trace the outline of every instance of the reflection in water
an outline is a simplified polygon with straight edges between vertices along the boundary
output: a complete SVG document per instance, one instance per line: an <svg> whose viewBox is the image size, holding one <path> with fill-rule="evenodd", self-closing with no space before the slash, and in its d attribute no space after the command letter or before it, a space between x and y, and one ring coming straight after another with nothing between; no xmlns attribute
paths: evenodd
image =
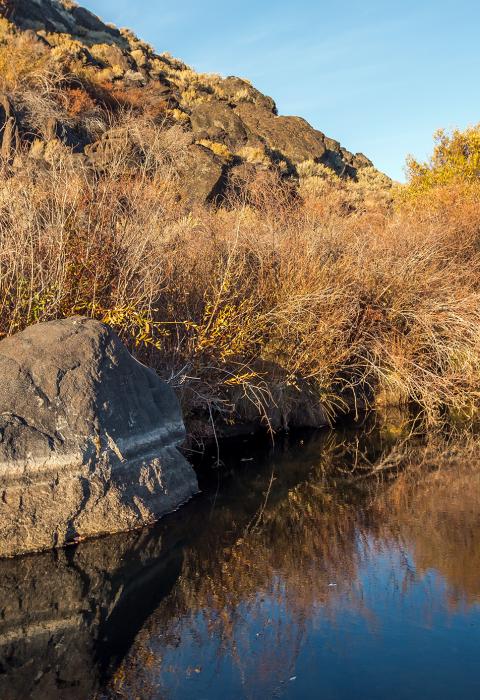
<svg viewBox="0 0 480 700"><path fill-rule="evenodd" d="M377 497L375 504L377 529L384 539L388 530L395 534L397 543L410 550L418 575L425 575L431 570L438 572L444 579L448 587L448 600L452 609L467 605L480 604L480 455L475 448L447 452L436 469L423 473L406 471L400 475L382 497Z"/></svg>
<svg viewBox="0 0 480 700"><path fill-rule="evenodd" d="M142 623L171 589L179 574L182 562L181 548L164 548L162 540L153 530L88 543L80 547L47 554L0 562L0 697L5 700L65 698L83 700L90 697L126 653Z"/></svg>
<svg viewBox="0 0 480 700"><path fill-rule="evenodd" d="M471 452L471 462L451 451L442 459L419 446L410 446L399 477L388 479L395 457L387 458L391 437L377 431L344 437L337 433L318 434L254 452L250 443L236 442L226 468L204 475L204 495L151 529L83 544L74 549L0 563L0 696L2 700L120 698L369 698L477 698L480 693L480 675L476 668L480 629L480 465ZM426 466L418 468L419 452Z"/></svg>

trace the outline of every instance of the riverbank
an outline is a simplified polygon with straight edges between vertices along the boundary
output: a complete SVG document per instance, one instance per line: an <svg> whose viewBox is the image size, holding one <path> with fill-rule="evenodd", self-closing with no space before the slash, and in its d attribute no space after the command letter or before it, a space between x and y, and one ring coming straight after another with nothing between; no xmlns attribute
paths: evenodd
<svg viewBox="0 0 480 700"><path fill-rule="evenodd" d="M407 161L407 185L392 184L363 154L353 154L299 117L279 115L274 101L244 80L197 73L181 61L155 51L131 33L106 24L82 8L40 0L35 10L17 3L0 20L0 339L38 322L81 315L104 321L116 330L132 352L173 387L181 401L191 445L251 423L272 429L332 424L345 414L378 406L415 404L426 425L469 419L479 406L480 344L478 128L438 136L430 162Z"/></svg>

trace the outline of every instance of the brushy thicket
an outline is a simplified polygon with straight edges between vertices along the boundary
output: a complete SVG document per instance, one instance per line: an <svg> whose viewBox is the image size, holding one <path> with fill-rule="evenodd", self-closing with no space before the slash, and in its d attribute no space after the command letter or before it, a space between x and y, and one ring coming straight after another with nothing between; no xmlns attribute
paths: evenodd
<svg viewBox="0 0 480 700"><path fill-rule="evenodd" d="M201 207L189 212L178 195L178 177L186 157L188 141L180 124L139 112L126 103L108 112L99 105L98 92L106 88L95 84L78 69L76 74L53 72L40 46L26 73L7 85L33 119L53 113L74 125L79 118L93 132L121 123L142 155L142 166L132 173L129 152L119 153L106 174L95 175L60 144L51 151L46 171L20 153L23 165L0 179L0 334L11 334L34 322L83 313L109 322L140 357L157 368L179 390L191 432L204 433L205 416L214 423L232 424L262 418L266 425L315 424L366 404L413 402L430 424L448 417L472 417L478 404L480 371L479 205L477 177L437 177L451 151L457 154L460 134L442 138L430 165L410 165L410 184L400 190L394 207L391 193L366 170L358 183L347 183L308 162L301 172L299 195L272 172L259 173L218 207ZM463 136L468 142L478 143L478 130ZM454 161L454 168L463 173L465 163Z"/></svg>

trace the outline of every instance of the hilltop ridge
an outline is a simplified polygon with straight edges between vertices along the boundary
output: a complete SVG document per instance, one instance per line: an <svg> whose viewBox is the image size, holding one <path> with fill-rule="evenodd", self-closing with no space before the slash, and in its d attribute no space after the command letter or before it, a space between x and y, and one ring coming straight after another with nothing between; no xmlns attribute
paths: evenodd
<svg viewBox="0 0 480 700"><path fill-rule="evenodd" d="M356 180L360 170L374 170L372 162L361 153L353 154L300 117L279 115L274 100L259 91L245 79L198 73L167 53L159 54L129 31L105 23L88 10L69 0L4 0L0 2L1 26L0 41L7 42L22 37L33 45L33 54L54 63L64 79L56 82L58 89L65 90L69 100L75 90L77 103L66 118L49 114L49 123L35 126L25 122L25 105L15 103L15 96L4 86L3 108L0 112L0 128L3 132L2 154L7 161L19 142L58 140L78 154L82 154L97 169L105 166L115 149L116 135L108 134L106 129L93 132L85 126L84 116L92 107L125 108L144 113L165 124L178 124L188 136L189 165L184 170L184 186L192 201L207 201L220 197L230 183L247 178L263 170L274 170L282 177L295 181L306 173L323 175L324 168L343 179ZM36 144L36 153L42 149Z"/></svg>

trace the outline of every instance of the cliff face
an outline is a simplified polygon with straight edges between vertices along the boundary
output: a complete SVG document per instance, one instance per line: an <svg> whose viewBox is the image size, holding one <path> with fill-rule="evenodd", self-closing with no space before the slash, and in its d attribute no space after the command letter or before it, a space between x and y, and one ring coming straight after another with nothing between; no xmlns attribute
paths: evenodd
<svg viewBox="0 0 480 700"><path fill-rule="evenodd" d="M183 177L192 199L209 200L221 195L228 182L262 170L276 170L280 176L296 180L306 164L325 167L340 177L356 179L359 170L373 167L371 161L361 153L353 154L299 117L278 115L274 100L258 91L245 79L197 73L168 54L159 54L129 31L107 25L89 11L68 0L2 0L0 11L4 17L2 28L3 41L12 41L12 37L26 36L63 69L65 86L68 75L78 74L79 65L82 70L81 88L95 104L107 99L109 110L116 104L140 107L165 124L179 124L189 137L190 162ZM82 113L81 104L77 111L77 125L50 121L43 130L39 140L59 140L87 158L94 167L105 166L111 154L110 134L92 134L80 124ZM31 140L32 124L23 129L28 138L22 139L21 115L17 114L19 140ZM84 76L88 71L90 80L103 88L94 95L86 86ZM8 160L8 150L16 143L11 125L9 140L2 151Z"/></svg>

